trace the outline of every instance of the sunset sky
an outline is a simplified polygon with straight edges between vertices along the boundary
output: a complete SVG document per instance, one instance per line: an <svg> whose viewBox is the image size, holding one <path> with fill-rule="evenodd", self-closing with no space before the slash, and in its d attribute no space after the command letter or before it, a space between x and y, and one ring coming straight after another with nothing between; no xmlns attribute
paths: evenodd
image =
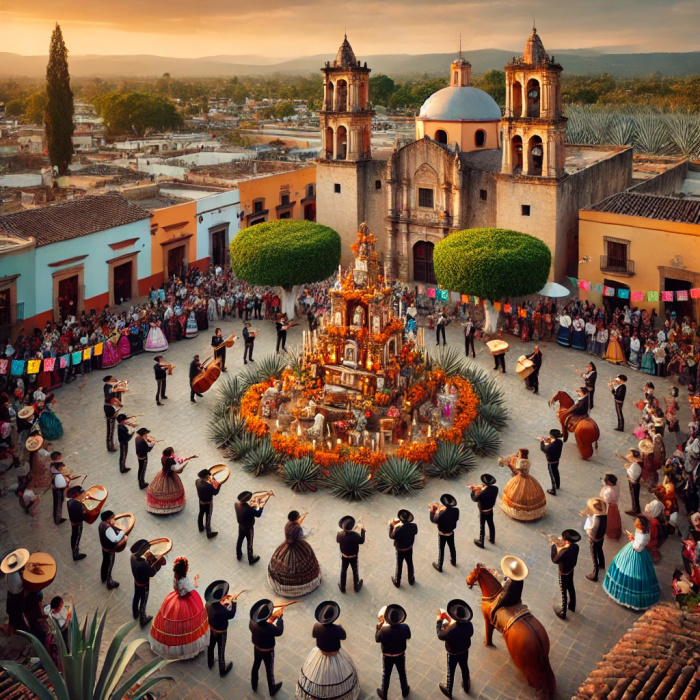
<svg viewBox="0 0 700 700"><path fill-rule="evenodd" d="M288 58L336 51L345 29L358 56L383 53L433 53L454 51L461 30L465 50L483 48L521 49L534 19L548 50L598 47L616 52L689 51L700 49L700 2L696 0L487 0L480 2L449 0L353 0L347 3L336 0L205 0L92 0L80 4L72 0L0 0L0 50L27 55L46 54L53 23L59 21L71 54L150 54L186 57L251 54Z"/></svg>

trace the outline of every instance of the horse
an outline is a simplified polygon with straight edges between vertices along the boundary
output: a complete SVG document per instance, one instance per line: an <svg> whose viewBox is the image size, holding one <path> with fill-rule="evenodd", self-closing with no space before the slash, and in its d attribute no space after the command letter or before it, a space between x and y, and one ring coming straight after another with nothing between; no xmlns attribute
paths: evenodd
<svg viewBox="0 0 700 700"><path fill-rule="evenodd" d="M493 632L496 627L502 634L511 657L515 665L524 675L529 685L537 691L538 697L547 700L555 699L556 691L556 680L549 661L550 642L546 630L525 605L521 604L507 608L502 608L498 611L495 628L491 620L491 610L502 588L495 576L481 564L477 563L475 568L465 580L471 590L477 582L481 588L482 596L481 608L485 625L485 646L493 646Z"/></svg>
<svg viewBox="0 0 700 700"><path fill-rule="evenodd" d="M558 392L550 399L549 404L550 407L557 403L559 404L558 413L564 442L567 441L569 432L573 432L575 436L580 457L584 460L590 459L597 448L597 442L600 436L600 430L596 423L592 418L584 416L576 420L575 416L568 419L564 418L564 414L567 409L574 405L574 401L568 393L562 390Z"/></svg>

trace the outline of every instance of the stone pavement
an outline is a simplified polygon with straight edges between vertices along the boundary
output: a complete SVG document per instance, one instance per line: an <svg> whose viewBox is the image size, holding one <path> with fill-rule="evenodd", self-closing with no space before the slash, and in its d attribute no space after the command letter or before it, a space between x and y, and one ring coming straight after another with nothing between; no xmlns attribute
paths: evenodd
<svg viewBox="0 0 700 700"><path fill-rule="evenodd" d="M492 459L482 459L475 473L448 484L433 480L413 499L379 495L357 505L341 502L324 492L296 495L274 477L253 479L234 466L232 476L215 501L213 525L220 535L211 541L197 531L196 471L222 460L205 435L216 388L192 405L189 400L188 365L194 353L209 357L211 329L192 339L173 344L165 357L178 366L168 381L168 399L162 408L155 405L152 355L145 353L109 371L133 388L126 396L127 414L145 413L138 423L181 455L199 454L182 475L189 503L181 513L160 518L144 511L144 492L138 490L133 442L127 462L133 469L126 476L118 472L118 454L105 451L102 403L103 372L95 372L59 391L56 409L66 432L56 445L65 455L78 451L70 467L89 474L86 485L101 483L109 489L108 507L116 512L133 511L137 520L131 538L168 536L175 542L167 565L152 582L148 610L153 616L172 585L170 565L177 555L188 556L191 576L199 572L201 593L214 578L228 579L232 590L251 589L239 601L238 615L229 628L227 659L234 662L234 669L224 680L208 670L204 653L194 660L174 663L164 670L176 680L155 687L169 698L254 698L249 681L252 656L247 614L253 601L271 594L266 582L266 564L282 538L287 511L310 512L305 524L313 530L310 541L322 566L323 585L285 615L285 632L277 644L276 678L285 682L277 698L292 698L299 669L312 646L313 611L320 601L336 598L342 605L341 621L349 635L345 647L358 667L364 698L374 697L381 680L380 653L374 638L377 610L393 601L406 607L413 636L408 645L408 676L413 698L442 698L438 685L445 677L445 649L435 636L435 613L453 597L464 597L475 610L475 633L470 654L473 698L498 699L535 697L511 661L501 635L494 634L496 649L484 647L479 592L466 588L465 579L477 561L499 569L501 557L509 552L525 559L531 571L524 588L524 600L547 629L551 644L550 660L558 681L560 698L570 697L591 669L631 625L638 616L614 603L598 585L584 579L591 565L580 513L587 498L598 494L605 470L615 471L621 483L621 512L630 506L623 465L613 456L638 442L631 433L639 414L632 403L640 398L646 376L629 370L625 433L614 432L614 406L605 384L619 369L598 359L599 379L593 416L601 427L600 453L587 463L580 460L573 439L565 446L561 466L563 490L549 499L547 516L534 524L515 522L496 509L497 544L480 551L471 542L478 533L476 510L465 484L474 483L484 470L496 475L501 492L510 474ZM111 602L107 635L131 618L132 585L128 551L118 554L113 577L122 584L111 596L99 580L100 552L96 525L85 526L81 548L89 557L74 564L70 555L68 522L56 528L51 519L51 496L47 492L33 521L20 510L12 494L0 500L0 530L4 552L18 546L49 551L58 561L58 576L46 594L74 593L81 618L93 607ZM524 445L532 450L533 475L548 489L547 468L535 438L558 424L547 400L561 388L573 393L580 381L574 370L586 368L588 354L541 343L544 359L539 397L527 392L514 371L516 357L529 350L509 336L508 374L496 376L507 397L512 422L503 436L503 456ZM542 534L558 533L570 526L584 534L576 577L578 608L567 621L559 621L551 610L560 601L556 569L549 559L549 546ZM396 590L390 580L395 561L386 523L402 506L414 511L419 530L415 552L417 585ZM335 541L338 519L348 512L367 525L367 542L360 554L360 572L365 584L359 594L338 591L339 555ZM254 568L235 560L235 499L240 490L275 490L256 528L255 549L262 559ZM435 527L429 523L428 506L447 490L457 496L462 516L457 532L458 568L447 566L441 575L430 566L437 556ZM658 572L663 600L669 600L672 566L680 560L680 542L666 542ZM262 320L255 352L258 357L274 349L274 326ZM229 373L241 371L243 348L240 340L228 354ZM493 361L484 344L477 343L477 364L492 372ZM455 324L447 328L448 341L463 348L461 328ZM160 449L153 449L147 480L158 470ZM242 332L241 321L221 323L225 334ZM625 539L618 544L605 541L605 556L609 562ZM289 331L289 344L300 343L302 326ZM141 660L153 658L147 643L137 651ZM657 379L657 394L665 395L670 382ZM688 425L688 405L682 400L681 426ZM393 699L401 696L395 675L389 695ZM623 514L623 526L631 530L632 519ZM466 697L456 683L455 698ZM1 585L2 611L6 588Z"/></svg>

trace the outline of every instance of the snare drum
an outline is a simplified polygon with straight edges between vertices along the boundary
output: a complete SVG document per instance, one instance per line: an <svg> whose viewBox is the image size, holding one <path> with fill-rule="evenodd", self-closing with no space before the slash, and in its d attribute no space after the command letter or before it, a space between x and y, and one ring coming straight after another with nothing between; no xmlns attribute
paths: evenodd
<svg viewBox="0 0 700 700"><path fill-rule="evenodd" d="M127 544L128 536L135 524L135 516L131 513L124 513L115 515L113 519L115 528L123 530L125 535L116 546L115 551L120 552L124 550Z"/></svg>
<svg viewBox="0 0 700 700"><path fill-rule="evenodd" d="M89 524L94 523L98 517L101 510L108 496L108 491L103 485L94 485L75 499L82 503L84 517L84 521Z"/></svg>
<svg viewBox="0 0 700 700"><path fill-rule="evenodd" d="M229 478L231 474L231 470L227 465L223 464L219 464L212 466L209 470L212 477L220 485L226 482Z"/></svg>

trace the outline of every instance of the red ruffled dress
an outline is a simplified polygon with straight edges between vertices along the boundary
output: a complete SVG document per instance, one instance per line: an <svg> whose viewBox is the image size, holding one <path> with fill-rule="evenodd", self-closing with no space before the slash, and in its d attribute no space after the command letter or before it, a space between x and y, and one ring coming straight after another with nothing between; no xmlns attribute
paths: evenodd
<svg viewBox="0 0 700 700"><path fill-rule="evenodd" d="M162 658L175 660L193 658L208 647L210 633L207 613L200 596L188 578L184 577L175 581L175 589L167 595L152 623L149 639L152 650Z"/></svg>
<svg viewBox="0 0 700 700"><path fill-rule="evenodd" d="M178 462L173 457L161 458L162 468L151 481L147 487L145 499L145 509L151 513L161 515L176 513L184 509L186 501L185 490L180 478L172 469Z"/></svg>

